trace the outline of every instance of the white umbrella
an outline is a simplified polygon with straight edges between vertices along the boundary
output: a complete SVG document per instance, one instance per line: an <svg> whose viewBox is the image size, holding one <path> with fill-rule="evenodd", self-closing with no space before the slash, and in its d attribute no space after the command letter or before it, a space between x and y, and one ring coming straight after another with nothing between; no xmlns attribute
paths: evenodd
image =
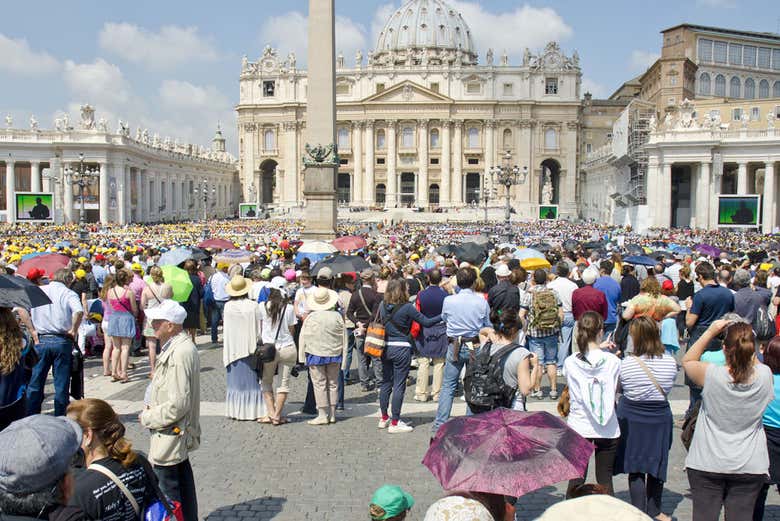
<svg viewBox="0 0 780 521"><path fill-rule="evenodd" d="M302 245L298 248L297 253L312 253L316 254L329 253L334 253L338 251L338 249L332 245L323 241L319 241L314 240L310 241L304 241Z"/></svg>

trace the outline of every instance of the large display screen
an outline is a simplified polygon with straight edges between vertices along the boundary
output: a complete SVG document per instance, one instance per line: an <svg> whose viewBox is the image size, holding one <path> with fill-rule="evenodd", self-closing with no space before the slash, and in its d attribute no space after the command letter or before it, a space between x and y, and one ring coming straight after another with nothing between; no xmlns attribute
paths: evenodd
<svg viewBox="0 0 780 521"><path fill-rule="evenodd" d="M49 193L15 192L16 219L18 221L54 222L53 194Z"/></svg>
<svg viewBox="0 0 780 521"><path fill-rule="evenodd" d="M756 195L750 195L748 196L719 196L718 211L718 226L735 227L757 227L759 223L760 196Z"/></svg>
<svg viewBox="0 0 780 521"><path fill-rule="evenodd" d="M239 217L242 219L258 219L257 203L239 203Z"/></svg>
<svg viewBox="0 0 780 521"><path fill-rule="evenodd" d="M538 218L540 220L556 220L558 217L558 205L540 205L539 209Z"/></svg>

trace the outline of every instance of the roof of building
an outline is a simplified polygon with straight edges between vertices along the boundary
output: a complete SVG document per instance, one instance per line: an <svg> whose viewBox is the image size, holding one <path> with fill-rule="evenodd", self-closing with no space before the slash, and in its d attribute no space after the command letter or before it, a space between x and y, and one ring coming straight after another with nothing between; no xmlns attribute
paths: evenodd
<svg viewBox="0 0 780 521"><path fill-rule="evenodd" d="M759 32L739 30L709 26L697 25L695 24L684 23L662 30L661 33L663 33L679 28L683 27L691 29L695 31L703 31L708 32L721 33L725 35L767 39L780 41L780 34L769 32Z"/></svg>

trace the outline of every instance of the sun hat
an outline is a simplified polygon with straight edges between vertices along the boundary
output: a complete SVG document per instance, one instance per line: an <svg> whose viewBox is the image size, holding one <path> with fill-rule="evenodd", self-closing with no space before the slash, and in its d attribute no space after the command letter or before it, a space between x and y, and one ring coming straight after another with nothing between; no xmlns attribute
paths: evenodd
<svg viewBox="0 0 780 521"><path fill-rule="evenodd" d="M322 287L318 287L315 291L307 297L307 306L314 311L330 310L338 303L338 295L335 291Z"/></svg>
<svg viewBox="0 0 780 521"><path fill-rule="evenodd" d="M477 500L460 496L449 496L440 499L433 503L428 509L425 514L424 521L438 521L442 520L453 521L493 521L494 519L488 509Z"/></svg>
<svg viewBox="0 0 780 521"><path fill-rule="evenodd" d="M135 272L138 272L143 273L144 269L142 265L141 264L136 262L131 265L131 270Z"/></svg>
<svg viewBox="0 0 780 521"><path fill-rule="evenodd" d="M333 273L332 269L327 266L325 266L320 269L317 274L317 278L320 279L332 279L333 277Z"/></svg>
<svg viewBox="0 0 780 521"><path fill-rule="evenodd" d="M501 262L495 270L495 275L498 277L508 277L511 275L511 271L507 265Z"/></svg>
<svg viewBox="0 0 780 521"><path fill-rule="evenodd" d="M573 519L585 521L642 521L650 519L647 515L627 502L608 495L600 494L595 494L557 503L548 508L536 521L548 521L564 519Z"/></svg>
<svg viewBox="0 0 780 521"><path fill-rule="evenodd" d="M162 320L170 322L174 324L183 324L186 317L186 311L180 304L170 299L165 299L154 307L145 310L145 315L149 321L158 320Z"/></svg>
<svg viewBox="0 0 780 521"><path fill-rule="evenodd" d="M237 297L245 295L249 292L251 285L249 280L244 277L240 275L234 275L229 282L225 287L226 292L232 297Z"/></svg>
<svg viewBox="0 0 780 521"><path fill-rule="evenodd" d="M73 457L79 449L82 439L82 430L77 423L69 418L37 414L13 422L0 433L0 490L10 494L25 495L48 489L60 480L68 471Z"/></svg>
<svg viewBox="0 0 780 521"><path fill-rule="evenodd" d="M379 521L394 517L410 509L414 504L414 500L412 496L401 489L401 487L394 485L383 485L375 491L372 497L370 505L370 515L373 521Z"/></svg>

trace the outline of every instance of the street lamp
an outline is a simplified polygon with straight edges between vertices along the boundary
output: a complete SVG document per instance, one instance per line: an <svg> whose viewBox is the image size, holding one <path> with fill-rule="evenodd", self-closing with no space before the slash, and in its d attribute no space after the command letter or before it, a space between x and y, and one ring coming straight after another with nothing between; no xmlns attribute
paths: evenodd
<svg viewBox="0 0 780 521"><path fill-rule="evenodd" d="M502 166L492 166L489 170L489 172L493 186L498 186L500 185L505 187L505 232L507 242L511 242L513 237L511 230L511 219L510 190L513 185L520 185L525 183L528 175L528 167L524 166L522 169L517 165L511 165L512 155L508 150L503 157L503 162Z"/></svg>
<svg viewBox="0 0 780 521"><path fill-rule="evenodd" d="M79 153L79 169L76 171L68 167L64 171L65 182L69 182L74 186L78 186L80 197L79 228L79 238L82 242L88 239L88 233L86 228L85 190L91 183L92 179L100 177L100 173L99 169L89 168L85 170L84 165L84 153ZM100 201L100 204L107 204L107 201ZM70 204L66 200L65 204Z"/></svg>
<svg viewBox="0 0 780 521"><path fill-rule="evenodd" d="M486 225L488 222L488 203L491 198L495 198L497 194L495 188L492 189L485 187L477 190L477 198L482 200L484 207L484 220Z"/></svg>
<svg viewBox="0 0 780 521"><path fill-rule="evenodd" d="M203 217L204 221L207 220L208 204L210 193L215 197L216 189L212 187L211 191L209 191L208 180L203 178L201 185L194 188L194 192L201 195L203 202L203 209L204 213ZM214 206L214 204L211 205Z"/></svg>

